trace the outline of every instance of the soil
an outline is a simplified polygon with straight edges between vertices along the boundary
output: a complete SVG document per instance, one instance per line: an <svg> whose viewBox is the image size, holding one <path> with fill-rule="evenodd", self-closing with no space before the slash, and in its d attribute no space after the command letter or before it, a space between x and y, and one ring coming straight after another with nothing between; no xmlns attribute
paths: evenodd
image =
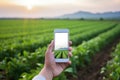
<svg viewBox="0 0 120 80"><path fill-rule="evenodd" d="M77 71L78 71L77 74L77 78L70 77L69 80L104 80L102 79L103 75L104 74L100 74L101 68L106 65L107 61L109 61L112 57L111 58L111 53L114 49L114 48L119 41L120 43L120 38L116 39L118 40L113 41L113 43L112 43L107 46L102 50L93 56L91 63L91 64L84 68L78 68Z"/></svg>

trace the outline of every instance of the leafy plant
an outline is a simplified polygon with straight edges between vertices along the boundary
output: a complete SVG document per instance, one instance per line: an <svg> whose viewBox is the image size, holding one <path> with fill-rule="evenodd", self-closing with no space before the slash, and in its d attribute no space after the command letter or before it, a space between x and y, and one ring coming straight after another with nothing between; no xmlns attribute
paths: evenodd
<svg viewBox="0 0 120 80"><path fill-rule="evenodd" d="M104 74L103 80L120 80L120 43L119 43L116 48L114 52L112 54L112 60L108 61L106 65L106 66L101 69L101 74Z"/></svg>

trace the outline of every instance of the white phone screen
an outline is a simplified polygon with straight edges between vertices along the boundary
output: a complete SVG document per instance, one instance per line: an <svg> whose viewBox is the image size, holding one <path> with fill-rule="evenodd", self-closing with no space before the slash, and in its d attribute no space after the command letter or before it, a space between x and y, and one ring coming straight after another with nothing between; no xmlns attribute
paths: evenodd
<svg viewBox="0 0 120 80"><path fill-rule="evenodd" d="M55 50L54 55L55 53L55 58L60 58L58 59L63 58L68 58L68 33L55 33Z"/></svg>
<svg viewBox="0 0 120 80"><path fill-rule="evenodd" d="M68 33L55 33L55 50L67 50L68 48Z"/></svg>

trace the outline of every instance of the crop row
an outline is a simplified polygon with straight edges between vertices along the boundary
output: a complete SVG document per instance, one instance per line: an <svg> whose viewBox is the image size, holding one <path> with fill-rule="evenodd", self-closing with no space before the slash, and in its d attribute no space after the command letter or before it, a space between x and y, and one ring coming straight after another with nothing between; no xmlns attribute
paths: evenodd
<svg viewBox="0 0 120 80"><path fill-rule="evenodd" d="M14 21L10 20L5 20L1 21L0 19L0 31L1 29L0 35L0 39L4 39L17 37L22 36L22 37L25 36L32 35L41 34L41 32L44 33L44 32L48 32L56 28L56 27L65 28L65 27L68 28L76 28L78 26L87 25L85 26L98 23L99 22L91 22L87 23L87 20L86 22L78 21L71 21L73 20L69 21L63 20L62 21L60 20L56 21L58 20L49 21L51 20L46 21L48 20L43 21L45 20L35 20L37 21L31 20L26 21L22 20L12 20ZM106 22L104 23L108 23L110 22ZM8 22L7 23L7 24L4 23ZM86 23L88 24L84 24L85 23Z"/></svg>
<svg viewBox="0 0 120 80"><path fill-rule="evenodd" d="M103 76L103 80L120 80L120 43L119 43L116 48L114 52L112 52L111 57L112 55L112 59L111 60L107 62L106 66L101 69L101 74L105 75Z"/></svg>
<svg viewBox="0 0 120 80"><path fill-rule="evenodd" d="M31 52L34 52L36 48L37 49L38 47L42 47L47 46L47 45L53 38L54 37L50 34L46 35L47 34L43 35L38 39L36 39L36 40L32 38L32 39L24 41L20 41L19 43L13 43L13 45L9 45L5 44L7 45L2 45L0 48L0 60L1 60L5 57L12 57L16 56L17 53L23 53L24 50ZM89 28L90 27L81 29L77 32L81 32L81 34L77 35L75 35L71 36L71 39L74 43L76 45L80 44L82 41L83 40L87 40L103 32L115 27L115 25L111 24L108 25L103 27L103 25L98 25L98 27L96 30L95 26L93 26ZM45 37L48 36L50 37ZM89 30L91 31L88 31Z"/></svg>
<svg viewBox="0 0 120 80"><path fill-rule="evenodd" d="M113 41L118 38L120 34L120 25L117 26L111 30L108 31L99 35L99 36L92 39L86 42L87 41L84 42L75 49L74 54L75 55L77 56L75 58L77 59L76 64L80 64L78 65L83 67L88 64L85 63L88 63L89 64L91 60L91 57L101 50L102 49L107 45L111 43L111 42L115 42Z"/></svg>
<svg viewBox="0 0 120 80"><path fill-rule="evenodd" d="M43 37L42 35L45 34L47 35L48 34L52 34L53 33L53 29L49 28L45 30L38 30L41 32L35 35L34 36L32 32L32 36L30 32L28 36L27 35L23 36L15 37L16 38L11 37L10 39L2 40L0 40L1 43L4 43L2 44L0 44L1 46L5 44L8 45L6 44L10 44L10 45L15 42L16 44L17 40L19 43L19 41L30 40L32 38L37 39ZM68 27L67 28L71 30L73 31L70 31L70 35L72 35L78 32L85 31L83 30L91 28L92 25L98 25L98 23L92 23L91 25L87 24L82 25L84 24L77 24L73 27L72 25ZM111 23L104 23L106 25ZM8 33L10 34L12 33ZM18 32L17 34L19 34ZM9 36L11 35L7 35ZM54 27L53 26L53 28L54 28ZM61 27L60 26L60 28L61 28ZM77 29L76 30L76 28L77 28ZM1 33L1 35L2 35L2 34ZM3 36L4 36L4 35L3 34ZM44 36L45 36L46 35L44 35Z"/></svg>
<svg viewBox="0 0 120 80"><path fill-rule="evenodd" d="M76 46L80 44L84 41L86 41L100 34L101 33L108 31L114 28L114 26L115 28L117 24L113 24L113 25L110 24L106 26L101 26L103 27L99 26L101 27L98 26L97 28L89 29L90 30L83 32L85 33L77 34L74 36L73 35L71 39L73 42L75 47Z"/></svg>

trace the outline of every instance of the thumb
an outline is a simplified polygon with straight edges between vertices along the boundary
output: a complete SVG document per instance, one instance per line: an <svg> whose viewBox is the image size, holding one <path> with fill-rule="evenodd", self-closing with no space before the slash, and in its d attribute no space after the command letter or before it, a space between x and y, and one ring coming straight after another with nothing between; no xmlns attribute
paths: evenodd
<svg viewBox="0 0 120 80"><path fill-rule="evenodd" d="M54 46L54 40L52 40L47 49L46 55L52 54L53 52L52 53Z"/></svg>
<svg viewBox="0 0 120 80"><path fill-rule="evenodd" d="M53 62L54 62L54 60L53 50L54 46L54 41L52 40L48 47L45 55L45 59L46 63Z"/></svg>

